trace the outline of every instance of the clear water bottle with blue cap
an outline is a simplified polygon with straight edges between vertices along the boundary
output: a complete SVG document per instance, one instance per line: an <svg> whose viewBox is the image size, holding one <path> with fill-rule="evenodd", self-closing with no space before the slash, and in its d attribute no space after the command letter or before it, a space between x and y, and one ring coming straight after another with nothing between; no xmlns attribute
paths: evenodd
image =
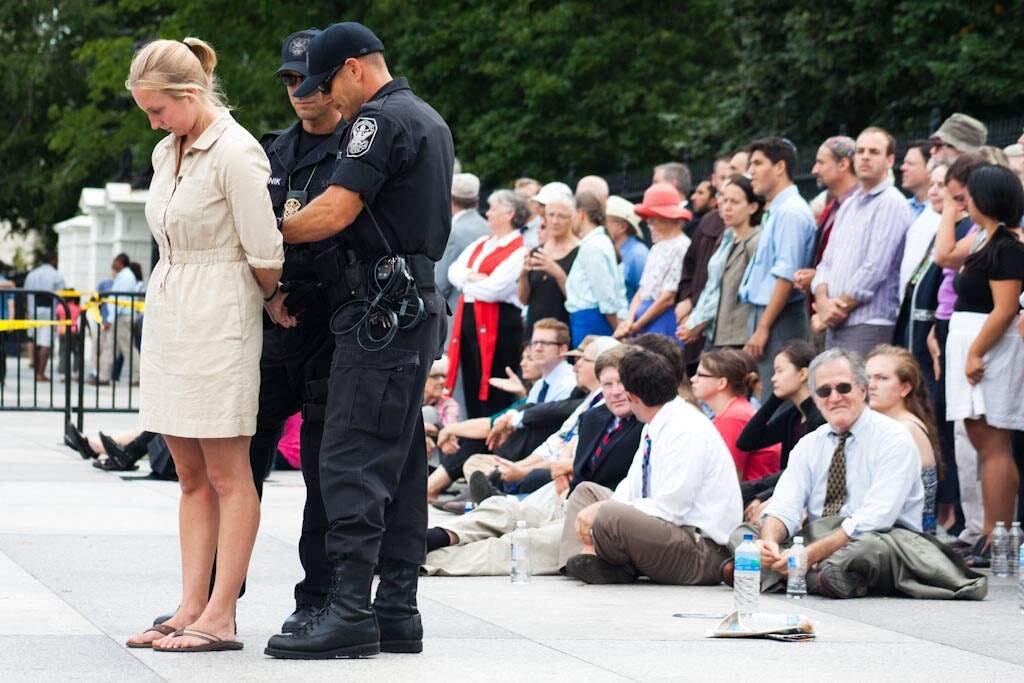
<svg viewBox="0 0 1024 683"><path fill-rule="evenodd" d="M741 625L758 611L758 606L761 581L761 565L760 550L751 533L745 533L743 537L743 541L736 549L734 557L734 603Z"/></svg>

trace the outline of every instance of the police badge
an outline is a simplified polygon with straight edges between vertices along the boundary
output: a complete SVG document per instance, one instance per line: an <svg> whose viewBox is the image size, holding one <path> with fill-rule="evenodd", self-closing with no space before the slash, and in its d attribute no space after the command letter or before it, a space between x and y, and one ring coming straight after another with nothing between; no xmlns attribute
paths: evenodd
<svg viewBox="0 0 1024 683"><path fill-rule="evenodd" d="M298 213L303 207L306 202L307 192L303 191L293 191L289 190L284 204L282 218L286 219Z"/></svg>
<svg viewBox="0 0 1024 683"><path fill-rule="evenodd" d="M288 46L288 50L290 54L296 57L302 56L306 52L310 42L310 38L306 36L299 36L291 40Z"/></svg>
<svg viewBox="0 0 1024 683"><path fill-rule="evenodd" d="M370 147L377 131L377 122L373 119L364 117L360 117L352 124L351 133L348 145L346 149L346 156L351 157L358 157L363 155Z"/></svg>

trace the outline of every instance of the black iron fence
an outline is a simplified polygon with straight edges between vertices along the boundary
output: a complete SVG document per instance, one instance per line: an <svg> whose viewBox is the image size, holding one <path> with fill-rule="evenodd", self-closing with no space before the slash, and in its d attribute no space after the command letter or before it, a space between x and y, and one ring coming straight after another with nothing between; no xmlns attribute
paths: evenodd
<svg viewBox="0 0 1024 683"><path fill-rule="evenodd" d="M120 292L84 293L71 290L59 292L18 289L0 290L0 411L63 412L66 426L74 419L79 429L84 428L84 413L116 413L137 412L144 292Z"/></svg>

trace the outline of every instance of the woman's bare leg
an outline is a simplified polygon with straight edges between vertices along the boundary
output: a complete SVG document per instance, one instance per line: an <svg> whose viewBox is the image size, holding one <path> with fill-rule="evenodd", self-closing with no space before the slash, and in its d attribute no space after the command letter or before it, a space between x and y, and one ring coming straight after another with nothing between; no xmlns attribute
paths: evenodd
<svg viewBox="0 0 1024 683"><path fill-rule="evenodd" d="M969 439L977 451L980 465L980 476L984 514L983 535L987 536L992 532L997 521L1003 521L1008 527L1013 519L1016 511L1015 504L1019 481L1019 474L1012 454L1009 431L989 426L983 418L964 422Z"/></svg>
<svg viewBox="0 0 1024 683"><path fill-rule="evenodd" d="M179 527L182 569L182 596L176 614L166 624L176 629L185 628L196 620L207 606L211 573L217 542L219 514L217 496L208 477L204 456L199 440L165 436L178 474L181 493L179 508ZM170 640L158 633L150 631L130 638L131 642L156 642Z"/></svg>
<svg viewBox="0 0 1024 683"><path fill-rule="evenodd" d="M259 502L253 481L249 457L249 436L219 439L201 439L200 443L206 465L206 474L218 502L220 519L219 532L216 538L217 571L213 592L202 613L186 626L226 640L235 638L235 611L240 587L246 575L260 520ZM175 648L202 645L207 641L187 636L167 637L159 645L163 648ZM203 590L208 591L209 577L208 570Z"/></svg>

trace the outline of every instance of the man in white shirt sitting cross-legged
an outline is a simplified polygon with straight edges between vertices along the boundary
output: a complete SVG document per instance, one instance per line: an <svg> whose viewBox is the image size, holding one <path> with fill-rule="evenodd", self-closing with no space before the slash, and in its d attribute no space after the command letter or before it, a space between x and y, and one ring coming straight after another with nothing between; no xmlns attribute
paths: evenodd
<svg viewBox="0 0 1024 683"><path fill-rule="evenodd" d="M644 349L628 353L619 363L619 375L633 414L646 425L630 469L615 491L589 482L578 485L567 502L559 559L568 575L588 583L626 583L643 574L658 583L687 585L719 583L718 569L730 553L724 545L743 515L741 497L732 457L715 427L698 409L677 396L677 376L666 358Z"/></svg>

